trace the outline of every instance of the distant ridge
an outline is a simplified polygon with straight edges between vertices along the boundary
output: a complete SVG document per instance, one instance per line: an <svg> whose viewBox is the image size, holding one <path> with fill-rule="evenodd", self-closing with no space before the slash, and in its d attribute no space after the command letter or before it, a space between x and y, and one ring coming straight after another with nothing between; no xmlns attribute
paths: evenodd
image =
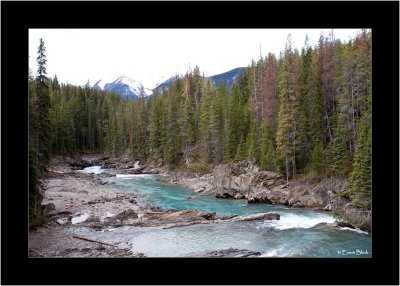
<svg viewBox="0 0 400 286"><path fill-rule="evenodd" d="M244 72L246 68L244 67L240 67L233 69L226 72L214 75L210 77L209 78L213 80L214 85L218 85L220 81L223 81L224 85L227 86L232 86L233 83L239 73L243 71ZM160 90L169 86L170 83L175 81L177 76L173 76L168 79L162 83L157 86L156 89Z"/></svg>

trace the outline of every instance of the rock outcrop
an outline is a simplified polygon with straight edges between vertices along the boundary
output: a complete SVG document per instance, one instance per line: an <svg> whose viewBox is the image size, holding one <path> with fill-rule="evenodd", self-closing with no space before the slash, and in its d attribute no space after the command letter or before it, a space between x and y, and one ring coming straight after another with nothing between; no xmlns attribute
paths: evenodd
<svg viewBox="0 0 400 286"><path fill-rule="evenodd" d="M269 202L265 195L260 193L271 190L275 187L280 186L284 183L283 175L276 173L262 170L248 161L240 161L240 162L225 164L216 166L213 171L213 177L214 191L217 197L226 198L244 198L256 202L260 201L265 202Z"/></svg>
<svg viewBox="0 0 400 286"><path fill-rule="evenodd" d="M331 178L318 181L302 180L291 181L287 185L283 175L273 172L262 170L248 161L242 161L216 166L213 171L213 187L208 190L219 198L247 199L248 203L266 203L281 204L299 208L321 209L321 210L338 212L338 210L343 213L344 221L352 227L370 231L371 221L371 212L360 209L352 205L350 200L342 195L346 187L346 181L344 180Z"/></svg>
<svg viewBox="0 0 400 286"><path fill-rule="evenodd" d="M65 161L68 164L75 170L84 169L84 168L92 166L92 163L86 160L85 160L78 156L77 156L70 158L66 158Z"/></svg>
<svg viewBox="0 0 400 286"><path fill-rule="evenodd" d="M342 190L344 186L343 182L336 180L326 180L316 184L312 184L306 181L291 182L287 185L283 175L278 173L262 170L257 166L248 161L242 161L216 166L213 171L213 180L214 188L210 190L216 197L223 198L230 198L247 199L249 203L255 203L260 202L267 203L282 204L295 207L302 207L331 210L330 204L337 195L338 192Z"/></svg>

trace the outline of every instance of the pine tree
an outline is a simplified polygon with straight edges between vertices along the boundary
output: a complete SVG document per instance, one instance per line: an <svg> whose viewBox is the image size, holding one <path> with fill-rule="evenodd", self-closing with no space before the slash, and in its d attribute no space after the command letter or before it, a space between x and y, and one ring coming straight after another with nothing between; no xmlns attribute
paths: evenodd
<svg viewBox="0 0 400 286"><path fill-rule="evenodd" d="M360 120L358 131L358 135L352 172L349 177L349 188L351 192L352 204L366 209L370 209L371 196L372 170L371 166L372 146L372 136L371 119L370 106Z"/></svg>
<svg viewBox="0 0 400 286"><path fill-rule="evenodd" d="M301 153L304 148L306 140L305 125L305 118L302 110L301 99L298 81L299 76L298 72L299 62L299 56L296 50L293 53L291 46L291 38L289 34L279 76L279 88L280 108L278 116L277 145L277 149L281 159L284 161L286 171L287 181L288 181L289 171L295 179L296 171L296 162L298 154Z"/></svg>
<svg viewBox="0 0 400 286"><path fill-rule="evenodd" d="M321 35L319 40L317 64L319 85L320 89L320 93L322 102L323 126L323 141L324 147L328 146L329 142L333 139L334 134L334 130L337 125L337 115L336 117L337 112L336 109L337 101L334 82L334 78L335 70L333 60L334 48L333 35L331 32L329 38L325 38Z"/></svg>
<svg viewBox="0 0 400 286"><path fill-rule="evenodd" d="M138 135L138 126L136 112L136 108L135 103L134 105L132 101L130 109L131 109L130 118L131 116L131 121L130 125L131 127L130 134L130 140L129 147L131 154L135 157L138 153L138 139L137 141Z"/></svg>
<svg viewBox="0 0 400 286"><path fill-rule="evenodd" d="M311 170L318 174L322 173L323 167L323 153L322 130L322 110L318 80L317 81L313 75L310 79L313 83L313 91L311 94L311 105L308 122L309 124L309 136L311 143L311 156L309 165Z"/></svg>
<svg viewBox="0 0 400 286"><path fill-rule="evenodd" d="M137 112L136 112L138 124L138 151L141 156L146 157L147 157L148 153L147 139L147 129L148 121L146 103L143 96L142 96L138 99L137 104Z"/></svg>
<svg viewBox="0 0 400 286"><path fill-rule="evenodd" d="M347 174L348 170L348 158L345 141L344 136L344 131L340 123L337 126L335 134L333 139L328 147L328 156L327 160L328 174L332 176L338 177L342 177Z"/></svg>
<svg viewBox="0 0 400 286"><path fill-rule="evenodd" d="M165 126L164 117L165 119L165 112L163 102L161 97L153 97L153 107L152 114L149 125L148 130L149 128L149 139L150 145L152 149L152 153L162 157L162 146L164 134Z"/></svg>
<svg viewBox="0 0 400 286"><path fill-rule="evenodd" d="M246 144L244 138L243 140L243 135L241 135L239 143L237 147L236 155L235 156L235 160L241 160L245 159L246 155Z"/></svg>
<svg viewBox="0 0 400 286"><path fill-rule="evenodd" d="M258 157L257 138L257 131L256 122L254 118L251 123L250 130L248 133L246 140L247 158L248 159L254 163L257 161L258 161Z"/></svg>
<svg viewBox="0 0 400 286"><path fill-rule="evenodd" d="M178 113L180 104L179 99L179 95L182 94L182 80L178 79L169 89L167 95L166 104L167 108L166 127L166 132L164 148L163 152L163 156L166 163L172 168L177 167L180 162L181 158L181 147L182 145L181 140L180 129L178 123Z"/></svg>
<svg viewBox="0 0 400 286"><path fill-rule="evenodd" d="M224 158L226 163L234 159L236 154L238 143L239 145L239 131L237 127L239 123L240 118L238 118L240 113L240 108L238 96L237 84L238 83L234 82L232 87L231 96L229 102L227 121L225 128L226 140L225 138Z"/></svg>
<svg viewBox="0 0 400 286"><path fill-rule="evenodd" d="M269 53L266 60L265 74L263 77L263 89L264 93L263 102L263 107L262 112L263 122L268 122L272 132L276 133L277 128L278 116L279 105L278 98L277 83L278 67L278 63L276 58L274 54Z"/></svg>
<svg viewBox="0 0 400 286"><path fill-rule="evenodd" d="M315 83L313 71L312 60L312 50L308 42L308 38L307 35L303 49L302 47L301 56L300 83L300 99L301 110L303 114L304 118L304 131L307 138L307 142L304 147L303 154L301 154L303 161L307 161L310 156L311 151L312 147L311 144L313 136L310 134L314 131L310 127L309 121L313 120L310 107L312 107L312 103L314 95L315 89L314 87Z"/></svg>
<svg viewBox="0 0 400 286"><path fill-rule="evenodd" d="M55 75L52 81L51 87L53 91L60 91L61 88L56 75Z"/></svg>
<svg viewBox="0 0 400 286"><path fill-rule="evenodd" d="M40 224L40 217L38 211L38 209L42 200L42 195L40 191L40 184L38 170L35 163L35 151L30 145L29 150L29 227L30 229L34 228Z"/></svg>
<svg viewBox="0 0 400 286"><path fill-rule="evenodd" d="M38 55L37 59L38 69L36 81L37 109L38 114L37 119L36 149L36 154L37 156L36 163L39 167L40 170L46 169L50 161L51 147L51 124L49 115L49 111L51 106L50 99L46 68L45 66L47 61L45 53L46 49L44 43L42 39L40 39L40 43L38 49Z"/></svg>
<svg viewBox="0 0 400 286"><path fill-rule="evenodd" d="M273 171L278 171L278 165L275 147L273 135L268 123L264 123L262 135L259 150L260 148L260 167L263 168Z"/></svg>
<svg viewBox="0 0 400 286"><path fill-rule="evenodd" d="M211 125L216 123L212 122L212 115L211 104L213 99L212 88L209 80L205 88L204 93L201 99L200 104L200 124L199 126L200 130L201 146L202 153L203 163L207 164L212 162L212 129L216 126Z"/></svg>
<svg viewBox="0 0 400 286"><path fill-rule="evenodd" d="M213 130L213 137L215 137L215 145L216 159L216 163L222 163L224 159L224 154L225 138L224 133L226 122L226 118L227 112L226 114L227 98L227 92L222 80L219 83L217 94L214 101L213 108L213 119L215 123L215 126Z"/></svg>

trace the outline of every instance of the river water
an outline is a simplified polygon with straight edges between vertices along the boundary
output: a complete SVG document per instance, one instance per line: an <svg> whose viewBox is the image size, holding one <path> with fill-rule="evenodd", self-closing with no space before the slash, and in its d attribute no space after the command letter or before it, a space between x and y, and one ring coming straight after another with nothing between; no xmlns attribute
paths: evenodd
<svg viewBox="0 0 400 286"><path fill-rule="evenodd" d="M104 179L109 182L103 188L111 188L126 192L139 192L138 200L139 204L151 204L166 209L195 209L208 212L214 212L218 215L248 215L262 212L275 211L281 215L280 220L273 221L233 222L203 224L167 229L160 227L134 227L128 226L111 229L101 232L96 232L96 236L111 242L121 242L131 245L134 252L143 252L149 257L167 257L184 256L190 253L231 248L247 249L261 252L261 257L357 257L364 258L372 256L371 235L359 230L353 230L336 226L335 219L328 212L291 208L282 205L260 204L248 204L246 200L226 199L219 199L209 195L195 193L185 188L165 183L157 175L123 175L117 170L106 170L113 173L117 176ZM83 171L97 173L104 171L96 166L87 168ZM80 230L85 233L90 230Z"/></svg>

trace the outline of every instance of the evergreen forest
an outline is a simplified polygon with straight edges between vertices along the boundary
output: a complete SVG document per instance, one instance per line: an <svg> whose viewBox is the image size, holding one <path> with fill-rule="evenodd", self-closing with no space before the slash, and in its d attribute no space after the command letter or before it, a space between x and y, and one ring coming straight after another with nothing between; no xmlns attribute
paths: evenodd
<svg viewBox="0 0 400 286"><path fill-rule="evenodd" d="M36 75L29 74L29 171L30 219L35 220L35 209L41 197L40 178L47 168L53 155L71 156L81 152L102 152L116 157L125 154L141 160L155 160L173 169L204 173L211 171L214 166L238 160L249 160L264 169L283 173L287 181L308 178L342 178L347 180L346 194L355 206L366 209L371 209L372 99L372 66L371 31L364 30L352 40L346 42L336 39L332 33L326 36L321 36L317 45L311 47L306 37L302 50L293 49L290 34L284 49L279 55L271 54L250 63L244 72L239 74L232 86L225 86L221 81L217 86L205 77L198 66L172 81L168 87L154 92L149 98L142 97L137 100L125 100L118 94L90 88L89 84L82 86L60 83L56 77L48 78L46 70L46 49L44 41L40 40L37 57L38 69Z"/></svg>

